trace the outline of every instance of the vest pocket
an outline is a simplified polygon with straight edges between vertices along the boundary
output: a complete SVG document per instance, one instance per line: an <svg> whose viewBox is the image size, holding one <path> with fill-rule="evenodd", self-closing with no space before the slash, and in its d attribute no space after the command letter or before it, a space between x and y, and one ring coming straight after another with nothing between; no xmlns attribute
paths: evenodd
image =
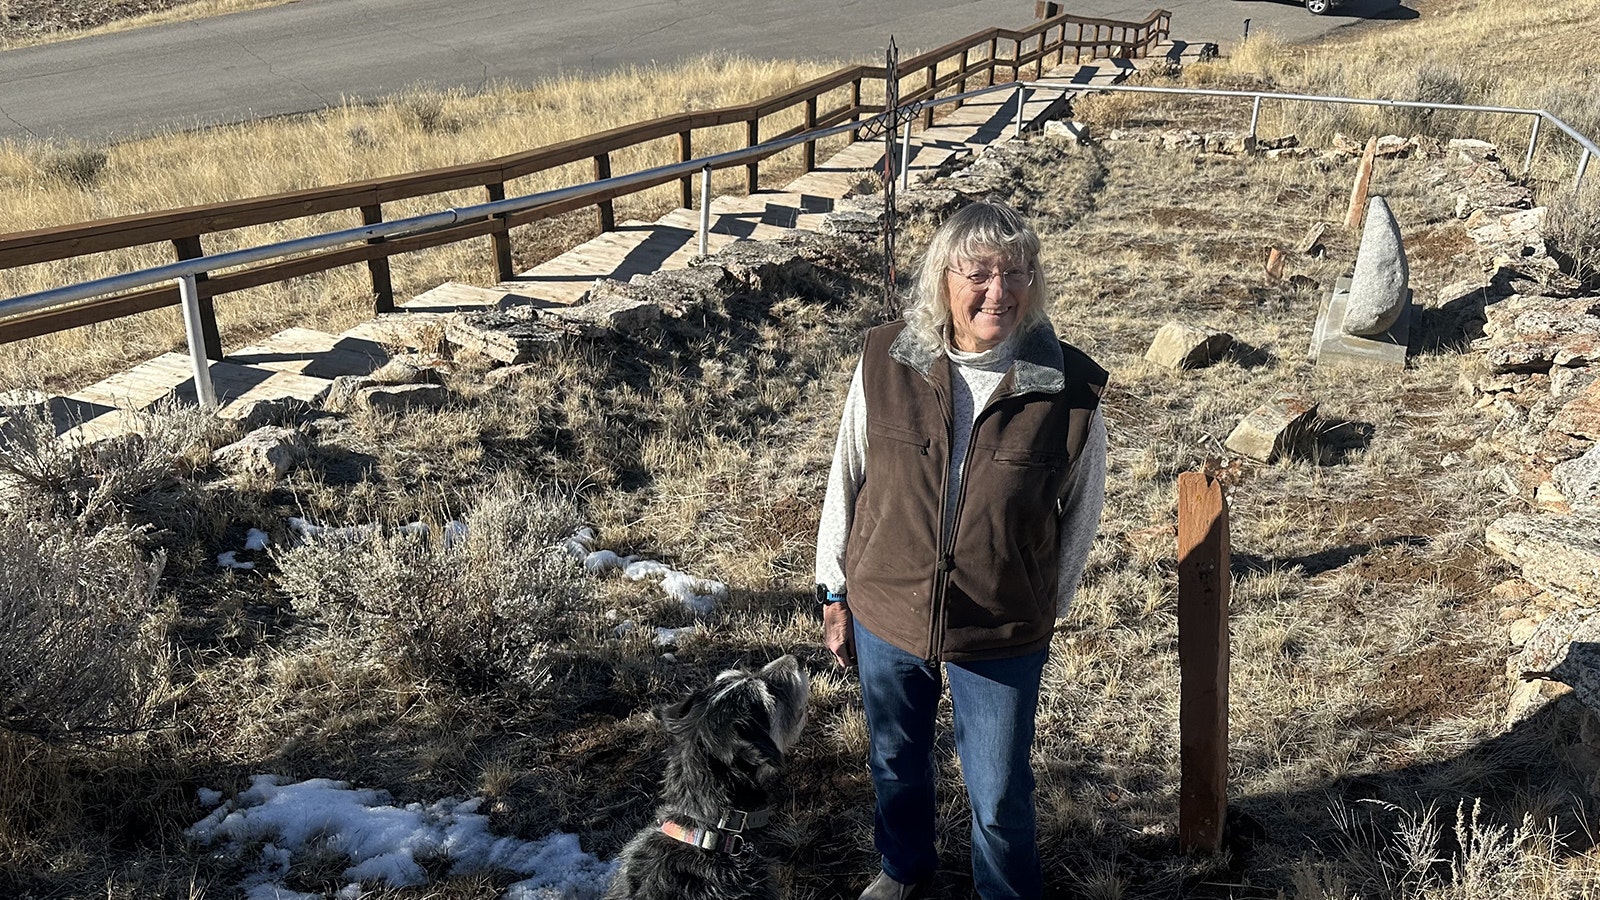
<svg viewBox="0 0 1600 900"><path fill-rule="evenodd" d="M908 444L925 452L931 446L931 439L915 430L883 422L869 420L867 431L870 445L871 438L882 438L904 444Z"/></svg>
<svg viewBox="0 0 1600 900"><path fill-rule="evenodd" d="M1041 469L1054 469L1065 465L1067 458L1066 454L1028 450L1018 450L998 448L993 451L993 461L1002 465Z"/></svg>

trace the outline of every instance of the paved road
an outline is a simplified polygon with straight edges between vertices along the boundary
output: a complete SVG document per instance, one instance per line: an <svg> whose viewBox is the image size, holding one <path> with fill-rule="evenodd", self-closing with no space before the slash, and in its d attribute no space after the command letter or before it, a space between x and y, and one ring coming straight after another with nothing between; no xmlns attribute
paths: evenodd
<svg viewBox="0 0 1600 900"><path fill-rule="evenodd" d="M1032 0L444 0L298 0L283 6L0 53L0 137L109 141L156 131L313 110L349 98L376 98L419 84L476 88L491 80L528 83L553 75L604 71L647 60L668 64L710 52L733 51L752 57L877 61L891 32L905 56L992 25L1019 27L1031 22ZM1166 0L1176 38L1229 44L1241 37L1244 19L1290 40L1302 40L1362 19L1415 17L1396 0L1351 0L1328 16L1310 16L1296 0ZM1066 0L1072 13L1138 21L1156 7L1158 0Z"/></svg>

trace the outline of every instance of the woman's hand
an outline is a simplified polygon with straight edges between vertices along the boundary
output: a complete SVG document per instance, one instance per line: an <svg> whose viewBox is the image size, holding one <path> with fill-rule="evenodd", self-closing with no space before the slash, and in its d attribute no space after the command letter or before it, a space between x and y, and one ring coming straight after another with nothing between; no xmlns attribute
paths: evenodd
<svg viewBox="0 0 1600 900"><path fill-rule="evenodd" d="M832 653L842 668L849 669L855 666L852 614L845 602L823 604L823 627L825 647Z"/></svg>

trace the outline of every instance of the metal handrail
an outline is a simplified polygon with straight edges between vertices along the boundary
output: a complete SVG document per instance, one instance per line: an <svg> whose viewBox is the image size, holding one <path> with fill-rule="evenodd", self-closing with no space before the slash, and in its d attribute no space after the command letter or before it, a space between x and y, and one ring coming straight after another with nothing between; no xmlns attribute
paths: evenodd
<svg viewBox="0 0 1600 900"><path fill-rule="evenodd" d="M1573 187L1574 195L1580 188L1590 160L1600 154L1600 146L1548 110L1411 101L1254 91L1235 91L1212 89L1110 85L1096 86L1092 90L1253 98L1255 104L1251 116L1250 137L1255 138L1261 102L1266 99L1407 108L1419 108L1500 114L1536 116L1523 166L1523 175L1530 170L1540 132L1539 123L1546 120L1570 137L1582 150ZM1026 86L1060 89L1060 85L1050 85L1027 81Z"/></svg>
<svg viewBox="0 0 1600 900"><path fill-rule="evenodd" d="M865 127L884 117L877 116L764 142L757 145L579 185L295 239L196 258L25 295L0 301L0 320L79 300L93 298L169 280L340 245L425 232L453 225L482 220L556 202L579 199L651 180L691 174L706 169L724 168L758 160L797 145ZM1554 125L1583 149L1574 189L1580 186L1590 157L1600 156L1600 146L1547 110L1254 91L1114 85L1064 86L1059 83L1028 81L1001 84L905 105L900 112L902 117L945 103L960 102L995 92L1028 90L1067 93L1086 90L1235 97L1255 100L1250 136L1255 137L1260 103L1265 99L1462 111L1535 116ZM1539 132L1536 126L1530 141L1523 171L1530 166Z"/></svg>
<svg viewBox="0 0 1600 900"><path fill-rule="evenodd" d="M1574 194L1580 189L1590 158L1600 154L1598 145L1547 110L1254 91L1114 85L1085 86L1033 81L1013 81L942 97L929 98L900 107L895 115L884 114L764 142L757 145L574 186L443 211L191 259L20 296L0 302L0 323L9 318L174 279L179 281L201 402L209 408L215 405L205 367L197 313L196 276L236 266L375 239L417 234L508 214L543 205L587 197L650 182L701 172L700 252L704 254L708 237L711 170L757 161L794 146L880 123L892 128L894 121L942 104L960 102L999 91L1016 92L1015 130L1021 134L1026 91L1070 93L1088 90L1248 98L1253 100L1249 137L1255 138L1262 101L1268 99L1535 116L1523 171L1530 169L1543 120L1552 123L1582 148L1574 183Z"/></svg>

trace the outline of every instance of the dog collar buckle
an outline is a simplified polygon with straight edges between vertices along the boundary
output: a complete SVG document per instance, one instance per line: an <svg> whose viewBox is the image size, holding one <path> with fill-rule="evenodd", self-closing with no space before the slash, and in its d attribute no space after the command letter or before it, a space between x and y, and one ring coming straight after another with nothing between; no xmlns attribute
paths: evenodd
<svg viewBox="0 0 1600 900"><path fill-rule="evenodd" d="M757 828L764 827L770 821L771 809L762 809L751 812L737 809L729 809L721 816L716 829L738 833L742 832L749 828Z"/></svg>

